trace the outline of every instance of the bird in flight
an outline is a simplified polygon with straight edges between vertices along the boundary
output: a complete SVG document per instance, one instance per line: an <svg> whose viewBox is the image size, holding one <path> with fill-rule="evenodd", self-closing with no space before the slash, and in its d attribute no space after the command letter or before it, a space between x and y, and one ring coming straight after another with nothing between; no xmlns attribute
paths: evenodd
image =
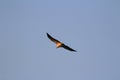
<svg viewBox="0 0 120 80"><path fill-rule="evenodd" d="M46 33L48 38L56 44L56 48L57 48L61 47L70 51L72 51L77 52L77 51L73 49L61 42L54 38L50 35L47 33Z"/></svg>

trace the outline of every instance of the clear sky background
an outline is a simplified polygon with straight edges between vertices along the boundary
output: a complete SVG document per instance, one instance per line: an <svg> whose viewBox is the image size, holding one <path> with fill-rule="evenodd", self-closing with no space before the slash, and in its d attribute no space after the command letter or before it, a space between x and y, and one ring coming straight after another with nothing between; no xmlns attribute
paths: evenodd
<svg viewBox="0 0 120 80"><path fill-rule="evenodd" d="M120 80L120 0L0 0L0 80ZM58 49L55 48L55 44L50 41L46 35L46 31L57 39L61 41L79 52L71 52L66 50L62 48Z"/></svg>

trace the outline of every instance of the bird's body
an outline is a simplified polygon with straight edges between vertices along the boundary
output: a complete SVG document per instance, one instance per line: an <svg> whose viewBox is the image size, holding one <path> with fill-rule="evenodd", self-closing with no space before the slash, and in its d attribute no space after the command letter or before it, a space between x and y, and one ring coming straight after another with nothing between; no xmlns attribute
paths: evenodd
<svg viewBox="0 0 120 80"><path fill-rule="evenodd" d="M56 43L56 47L58 48L62 46L62 43Z"/></svg>
<svg viewBox="0 0 120 80"><path fill-rule="evenodd" d="M63 43L54 38L47 33L47 37L56 44L56 48L63 47L64 49L68 49L67 50L76 52L77 51L69 47Z"/></svg>

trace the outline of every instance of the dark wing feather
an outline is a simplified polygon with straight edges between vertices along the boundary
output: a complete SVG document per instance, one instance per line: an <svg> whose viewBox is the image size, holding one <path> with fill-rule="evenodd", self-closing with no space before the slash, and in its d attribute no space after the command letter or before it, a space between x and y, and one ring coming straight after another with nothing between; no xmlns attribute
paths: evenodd
<svg viewBox="0 0 120 80"><path fill-rule="evenodd" d="M47 33L47 37L52 41L55 43L61 42L51 36Z"/></svg>
<svg viewBox="0 0 120 80"><path fill-rule="evenodd" d="M77 51L71 48L64 44L63 43L62 47L70 51L72 51L77 52Z"/></svg>

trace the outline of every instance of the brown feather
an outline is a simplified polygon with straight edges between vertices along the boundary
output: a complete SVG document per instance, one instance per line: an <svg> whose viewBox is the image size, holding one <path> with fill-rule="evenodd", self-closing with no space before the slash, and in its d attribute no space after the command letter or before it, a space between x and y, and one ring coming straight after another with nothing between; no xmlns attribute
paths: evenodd
<svg viewBox="0 0 120 80"><path fill-rule="evenodd" d="M47 37L52 41L55 43L61 42L51 36L47 33Z"/></svg>

